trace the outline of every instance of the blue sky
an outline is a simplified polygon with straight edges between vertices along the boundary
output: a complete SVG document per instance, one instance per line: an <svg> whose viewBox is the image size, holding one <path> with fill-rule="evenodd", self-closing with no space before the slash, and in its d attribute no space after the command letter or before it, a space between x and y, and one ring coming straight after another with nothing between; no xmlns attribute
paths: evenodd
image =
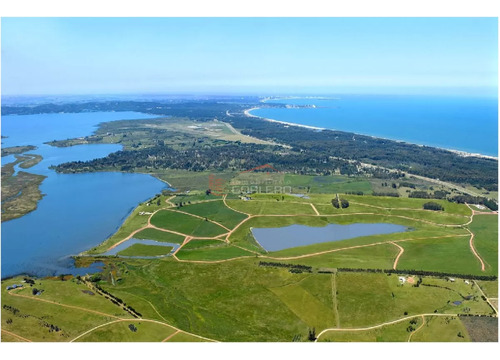
<svg viewBox="0 0 500 360"><path fill-rule="evenodd" d="M7 95L43 94L192 93L298 94L303 93L456 93L475 94L496 93L498 77L497 18L2 18L2 94Z"/></svg>

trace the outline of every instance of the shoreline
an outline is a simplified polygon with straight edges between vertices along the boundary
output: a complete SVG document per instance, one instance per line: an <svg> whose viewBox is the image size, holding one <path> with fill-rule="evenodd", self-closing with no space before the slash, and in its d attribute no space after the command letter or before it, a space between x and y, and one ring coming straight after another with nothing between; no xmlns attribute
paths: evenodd
<svg viewBox="0 0 500 360"><path fill-rule="evenodd" d="M408 142L404 140L399 140L379 137L371 135L355 133L347 131L305 125L283 121L274 119L266 118L254 115L249 112L256 110L261 109L259 106L244 110L244 114L249 117L258 118L267 121L282 124L289 126L293 126L319 131L327 130L334 131L339 131L348 133L352 133L356 135L371 137L371 138L378 139L393 141L410 145L414 145L422 147L431 147L436 149L448 151L456 154L462 157L473 157L494 160L498 161L498 156L494 156L477 153L473 153L460 150L451 149L428 145L412 143Z"/></svg>

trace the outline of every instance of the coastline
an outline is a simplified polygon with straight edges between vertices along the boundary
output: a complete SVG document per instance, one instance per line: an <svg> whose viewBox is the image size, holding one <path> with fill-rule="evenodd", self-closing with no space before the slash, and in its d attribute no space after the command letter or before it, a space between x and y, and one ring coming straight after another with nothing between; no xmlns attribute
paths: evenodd
<svg viewBox="0 0 500 360"><path fill-rule="evenodd" d="M494 160L498 161L498 156L494 156L477 153L473 153L459 150L451 149L428 145L412 143L402 140L392 139L379 137L365 134L354 133L352 134L363 136L367 136L375 139L379 139L393 141L410 145L416 145L422 147L431 147L436 149L448 151L456 154L462 157L473 157ZM253 107L244 111L244 114L249 117L258 118L266 121L283 124L288 126L292 126L304 128L312 130L321 131L326 130L337 131L350 132L346 131L334 129L330 129L299 124L284 121L262 117L251 114L251 110L252 111L260 109L260 107Z"/></svg>

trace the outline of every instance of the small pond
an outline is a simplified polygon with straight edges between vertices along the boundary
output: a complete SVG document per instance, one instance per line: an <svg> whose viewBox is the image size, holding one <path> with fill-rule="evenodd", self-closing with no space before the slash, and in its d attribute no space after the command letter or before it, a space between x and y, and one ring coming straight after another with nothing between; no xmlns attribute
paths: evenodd
<svg viewBox="0 0 500 360"><path fill-rule="evenodd" d="M116 255L121 251L126 249L135 244L151 245L164 246L173 247L172 251L168 255L154 256L124 256L118 255L118 256L130 258L141 258L145 259L161 257L168 256L175 252L180 245L175 243L162 242L151 240L144 240L132 238L129 240L124 242L112 249L101 255L107 256L111 256Z"/></svg>
<svg viewBox="0 0 500 360"><path fill-rule="evenodd" d="M400 225L384 223L355 223L350 225L329 224L323 227L314 227L303 225L293 225L285 227L275 228L252 228L251 230L254 237L266 251L277 251L290 248L320 243L344 240L358 237L394 233L408 231L407 227Z"/></svg>

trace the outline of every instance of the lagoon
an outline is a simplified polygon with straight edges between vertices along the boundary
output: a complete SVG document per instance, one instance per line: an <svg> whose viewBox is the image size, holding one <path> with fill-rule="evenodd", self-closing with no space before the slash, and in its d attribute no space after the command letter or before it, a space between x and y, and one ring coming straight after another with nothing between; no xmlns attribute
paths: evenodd
<svg viewBox="0 0 500 360"><path fill-rule="evenodd" d="M364 236L387 234L408 231L407 227L400 225L385 223L356 223L348 225L330 224L323 227L313 227L305 225L293 225L277 228L252 228L251 230L254 237L261 246L267 251L277 251L290 248L320 243L338 241Z"/></svg>
<svg viewBox="0 0 500 360"><path fill-rule="evenodd" d="M48 114L2 117L2 134L9 137L2 139L2 146L27 145L36 145L38 149L28 152L43 155L43 160L33 167L22 171L30 172L47 176L40 187L44 195L36 210L20 218L5 222L1 224L2 278L22 273L40 276L53 275L64 273L77 273L70 257L99 244L115 232L138 203L151 197L169 186L150 175L126 173L110 173L58 174L48 167L65 162L79 160L83 161L103 157L122 148L120 145L108 144L79 145L65 148L53 147L42 143L48 141L90 135L100 122L116 120L150 118L155 117L145 114L130 112L96 113L60 114ZM2 165L11 161L11 157L2 159Z"/></svg>

